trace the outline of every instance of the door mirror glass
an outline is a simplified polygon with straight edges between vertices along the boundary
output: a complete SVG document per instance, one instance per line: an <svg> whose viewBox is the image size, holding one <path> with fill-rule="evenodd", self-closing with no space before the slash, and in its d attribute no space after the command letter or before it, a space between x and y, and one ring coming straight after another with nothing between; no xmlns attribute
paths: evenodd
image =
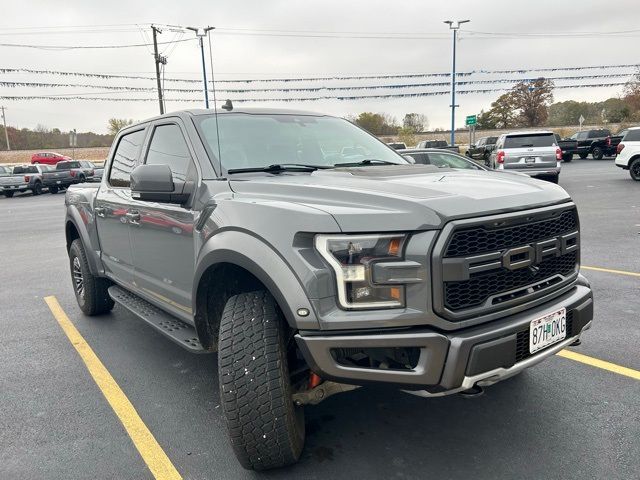
<svg viewBox="0 0 640 480"><path fill-rule="evenodd" d="M416 162L416 160L410 155L403 155L403 159L404 158L411 164L415 164Z"/></svg>
<svg viewBox="0 0 640 480"><path fill-rule="evenodd" d="M174 181L171 169L168 165L140 165L131 172L130 178L130 182L132 197L137 200L167 203L184 204L189 199L190 193L185 191L186 183L183 181Z"/></svg>

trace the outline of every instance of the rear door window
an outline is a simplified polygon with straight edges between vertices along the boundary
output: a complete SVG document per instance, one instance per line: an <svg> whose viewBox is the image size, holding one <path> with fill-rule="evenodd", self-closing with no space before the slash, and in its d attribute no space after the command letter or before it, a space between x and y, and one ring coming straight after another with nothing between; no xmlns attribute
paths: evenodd
<svg viewBox="0 0 640 480"><path fill-rule="evenodd" d="M530 134L507 136L504 143L504 148L548 147L553 146L555 142L555 136L551 133L546 133L542 134Z"/></svg>
<svg viewBox="0 0 640 480"><path fill-rule="evenodd" d="M130 175L135 165L143 142L145 137L145 130L143 129L122 136L119 141L114 155L109 174L109 182L112 186L128 188L130 185Z"/></svg>
<svg viewBox="0 0 640 480"><path fill-rule="evenodd" d="M589 132L588 133L588 138L595 138L611 136L609 130L605 130L603 129L601 130L593 130Z"/></svg>

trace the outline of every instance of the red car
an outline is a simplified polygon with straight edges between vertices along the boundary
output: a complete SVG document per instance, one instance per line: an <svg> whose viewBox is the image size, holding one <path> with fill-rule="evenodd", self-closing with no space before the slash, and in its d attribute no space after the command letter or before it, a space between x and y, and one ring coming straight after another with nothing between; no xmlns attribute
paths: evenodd
<svg viewBox="0 0 640 480"><path fill-rule="evenodd" d="M31 160L31 164L39 164L56 165L59 161L71 160L70 157L53 152L40 152L32 155Z"/></svg>

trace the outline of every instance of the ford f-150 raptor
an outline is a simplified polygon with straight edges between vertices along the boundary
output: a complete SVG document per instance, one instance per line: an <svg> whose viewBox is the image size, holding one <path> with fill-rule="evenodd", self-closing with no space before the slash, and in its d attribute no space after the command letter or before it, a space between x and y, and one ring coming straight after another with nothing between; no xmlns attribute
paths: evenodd
<svg viewBox="0 0 640 480"><path fill-rule="evenodd" d="M519 373L578 340L592 322L593 302L589 283L580 273L580 234L577 207L561 187L520 175L412 164L382 142L344 119L304 112L241 109L216 114L208 109L167 114L127 127L115 137L100 184L73 186L66 194L66 238L73 288L80 308L87 316L108 313L116 303L192 352L217 352L220 395L231 443L240 463L246 468L263 469L294 463L301 454L305 435L303 407L365 384L384 384L425 398L474 391Z"/></svg>

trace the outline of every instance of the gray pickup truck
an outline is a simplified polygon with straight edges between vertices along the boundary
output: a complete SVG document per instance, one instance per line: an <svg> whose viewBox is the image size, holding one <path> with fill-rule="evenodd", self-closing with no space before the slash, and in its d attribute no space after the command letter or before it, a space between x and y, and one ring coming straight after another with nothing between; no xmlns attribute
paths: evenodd
<svg viewBox="0 0 640 480"><path fill-rule="evenodd" d="M74 186L67 191L65 229L73 289L80 308L87 315L105 314L119 303L119 314L126 310L183 347L197 353L217 352L219 392L232 447L243 467L259 470L297 462L303 448L305 433L303 407L363 385L386 385L423 397L478 393L481 389L518 373L578 341L593 319L593 299L589 283L580 273L580 234L577 207L561 187L520 175L502 175L481 169L465 170L412 164L377 139L344 119L304 112L242 109L214 114L210 109L170 113L127 127L117 135L106 162L103 183Z"/></svg>
<svg viewBox="0 0 640 480"><path fill-rule="evenodd" d="M71 185L91 180L94 175L94 169L90 162L73 160L63 161L57 163L54 170L44 173L42 177L43 185L47 187L50 193L56 194L59 190L68 188Z"/></svg>
<svg viewBox="0 0 640 480"><path fill-rule="evenodd" d="M43 186L42 177L45 172L51 171L53 167L46 165L39 165L21 165L13 167L10 175L0 177L0 194L9 198L13 197L15 193L21 193L30 191L35 195L40 195L43 190Z"/></svg>

